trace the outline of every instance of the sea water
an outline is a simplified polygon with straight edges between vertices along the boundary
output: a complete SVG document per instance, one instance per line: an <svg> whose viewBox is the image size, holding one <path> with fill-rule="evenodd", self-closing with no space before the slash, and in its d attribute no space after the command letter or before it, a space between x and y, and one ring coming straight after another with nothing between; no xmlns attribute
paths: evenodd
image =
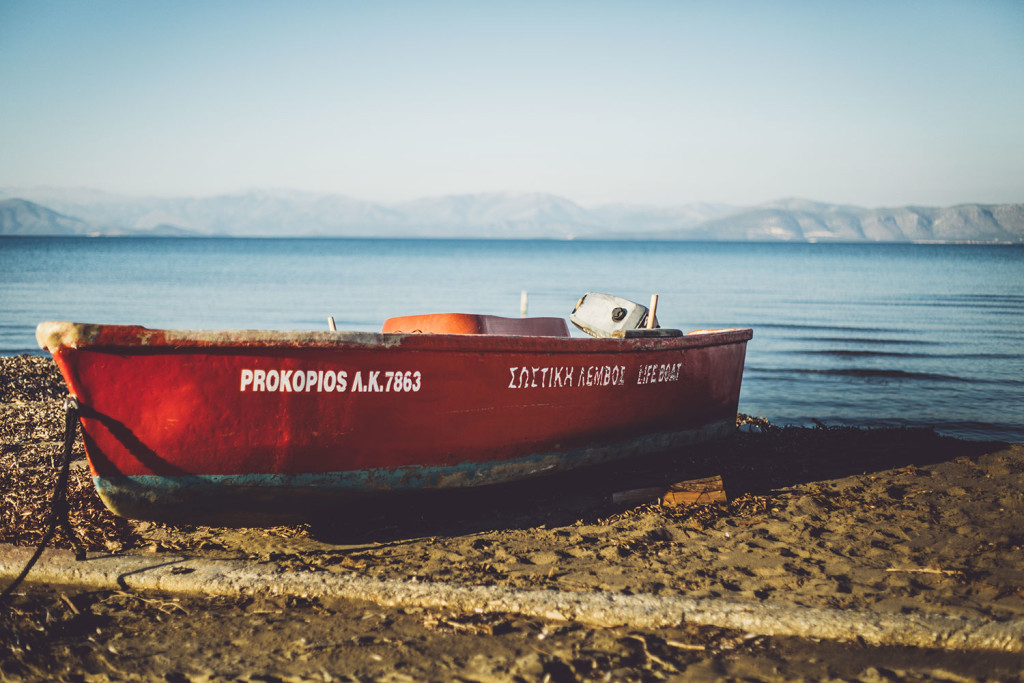
<svg viewBox="0 0 1024 683"><path fill-rule="evenodd" d="M428 240L37 238L0 238L0 355L38 353L33 334L37 322L54 319L178 328L327 329L327 316L334 316L339 329L375 331L387 317L428 312L472 312L519 316L521 291L527 291L529 315L566 317L586 291L610 292L647 305L652 293L659 294L658 319L664 328L752 327L739 411L785 424L922 426L962 438L1024 441L1024 247L967 245Z"/></svg>

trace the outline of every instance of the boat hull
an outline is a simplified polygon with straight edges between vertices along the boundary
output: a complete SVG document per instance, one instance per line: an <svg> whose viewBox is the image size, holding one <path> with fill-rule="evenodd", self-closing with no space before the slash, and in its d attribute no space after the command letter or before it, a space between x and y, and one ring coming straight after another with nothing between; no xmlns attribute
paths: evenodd
<svg viewBox="0 0 1024 683"><path fill-rule="evenodd" d="M170 521L196 521L257 513L272 519L305 516L306 509L371 493L459 488L507 482L551 472L666 451L725 436L733 431L749 330L714 331L681 336L607 340L476 335L173 331L124 326L42 323L36 333L41 345L53 354L72 394L79 399L86 451L97 489L108 508L125 517Z"/></svg>

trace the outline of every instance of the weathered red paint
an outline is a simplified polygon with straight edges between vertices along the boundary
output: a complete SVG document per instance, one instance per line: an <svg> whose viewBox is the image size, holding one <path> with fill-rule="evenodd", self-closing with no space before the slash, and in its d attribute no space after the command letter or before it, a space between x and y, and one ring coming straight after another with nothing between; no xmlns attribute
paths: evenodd
<svg viewBox="0 0 1024 683"><path fill-rule="evenodd" d="M356 473L370 481L380 474L382 489L400 486L393 473L438 472L440 478L427 486L460 486L524 477L539 467L530 457L554 457L558 469L591 462L575 455L605 444L627 444L654 434L682 434L735 419L749 330L708 331L675 337L608 339L475 335L262 332L258 331L198 332L147 329L143 327L44 323L37 329L38 342L52 353L71 391L80 400L88 460L96 480L156 477L174 481L199 474L251 486L255 474L264 488L282 480L293 490L300 477ZM383 389L387 371L401 373L401 391L354 391L357 373L365 389ZM473 479L474 468L508 464L479 481ZM263 391L254 391L257 371L264 372ZM277 390L269 391L270 371L277 371ZM296 391L295 372L303 372L302 391ZM334 373L333 389L327 392L327 372ZM288 373L290 391L281 390L284 373ZM338 391L342 371L346 380L345 391Z"/></svg>

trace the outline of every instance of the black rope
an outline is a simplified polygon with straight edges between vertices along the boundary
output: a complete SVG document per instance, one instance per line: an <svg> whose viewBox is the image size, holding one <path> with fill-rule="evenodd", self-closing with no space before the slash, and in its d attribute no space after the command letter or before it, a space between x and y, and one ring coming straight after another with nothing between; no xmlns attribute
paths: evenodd
<svg viewBox="0 0 1024 683"><path fill-rule="evenodd" d="M69 508L67 496L70 466L73 447L76 439L79 411L79 405L75 396L69 396L65 401L65 432L63 456L57 481L52 494L49 514L46 521L47 529L37 549L19 575L0 595L0 600L8 597L25 578L50 542L59 526L64 532L75 551L76 560L84 560L87 552L72 527L68 516Z"/></svg>

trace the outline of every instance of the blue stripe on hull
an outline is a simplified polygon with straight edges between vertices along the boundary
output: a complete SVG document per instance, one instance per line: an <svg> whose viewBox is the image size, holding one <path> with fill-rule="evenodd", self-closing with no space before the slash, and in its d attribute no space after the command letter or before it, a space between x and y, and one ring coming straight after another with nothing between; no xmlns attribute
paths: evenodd
<svg viewBox="0 0 1024 683"><path fill-rule="evenodd" d="M649 435L609 445L575 449L571 451L530 455L513 460L493 462L465 462L448 466L422 466L391 469L374 469L327 473L163 476L153 475L94 477L96 489L107 507L117 514L130 518L193 523L208 520L247 523L258 517L261 524L303 518L309 509L332 502L339 503L378 493L424 491L471 487L515 481L543 474L669 451L673 449L726 437L735 431L735 420L725 420L690 430Z"/></svg>

